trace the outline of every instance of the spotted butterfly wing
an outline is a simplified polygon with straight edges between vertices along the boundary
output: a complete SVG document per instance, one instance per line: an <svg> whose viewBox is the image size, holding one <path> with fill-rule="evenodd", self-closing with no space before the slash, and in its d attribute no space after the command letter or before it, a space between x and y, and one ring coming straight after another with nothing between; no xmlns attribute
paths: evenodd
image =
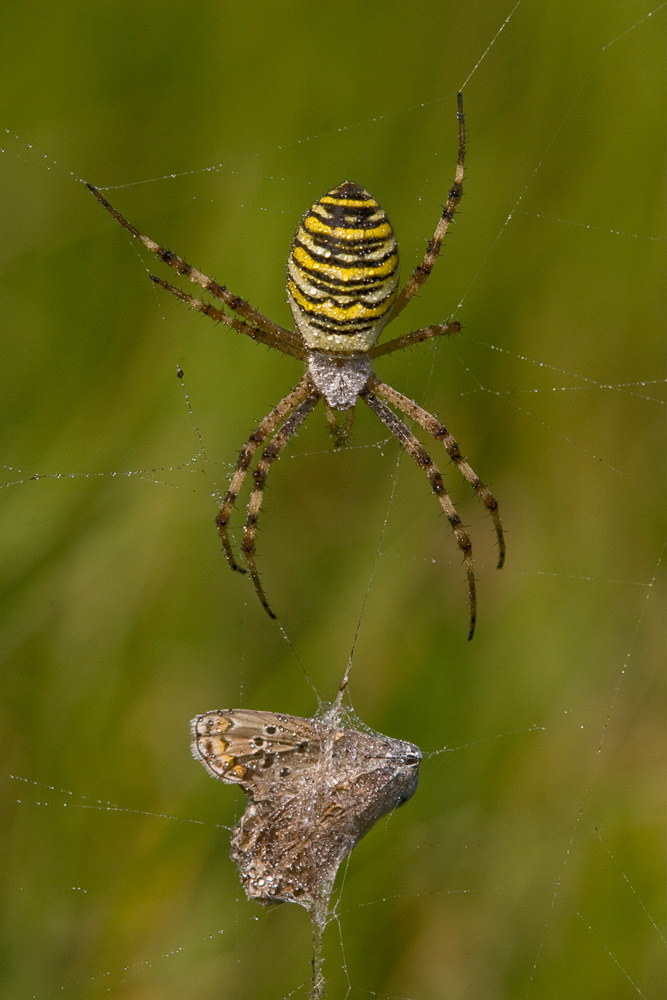
<svg viewBox="0 0 667 1000"><path fill-rule="evenodd" d="M239 868L247 896L265 903L295 901L311 910L327 907L338 867L363 835L383 816L408 799L416 789L421 753L415 745L376 734L341 728L327 721L249 710L222 710L199 716L193 721L193 752L211 774L227 782L240 784L251 801L233 831L231 856Z"/></svg>
<svg viewBox="0 0 667 1000"><path fill-rule="evenodd" d="M304 761L319 751L319 734L308 719L275 713L240 709L212 711L196 717L192 724L193 739L192 748L194 757L202 762L211 775L226 782L240 784L252 801L266 796L273 785L289 775L294 767L302 766Z"/></svg>

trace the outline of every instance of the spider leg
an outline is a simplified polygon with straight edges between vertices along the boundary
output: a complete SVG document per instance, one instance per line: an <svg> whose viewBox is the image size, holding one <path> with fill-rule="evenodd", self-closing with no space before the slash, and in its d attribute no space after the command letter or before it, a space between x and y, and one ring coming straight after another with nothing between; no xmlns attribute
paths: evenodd
<svg viewBox="0 0 667 1000"><path fill-rule="evenodd" d="M316 390L309 387L307 396L287 418L265 448L254 471L254 483L248 507L248 512L245 524L242 550L248 566L248 570L261 603L271 618L277 617L270 607L259 578L255 562L255 538L259 514L261 508L266 480L271 464L276 459L321 398L321 394Z"/></svg>
<svg viewBox="0 0 667 1000"><path fill-rule="evenodd" d="M398 295L390 312L388 323L398 315L426 281L432 270L439 253L442 242L462 195L462 184L464 172L465 146L465 123L463 109L462 93L457 94L457 115L459 130L458 158L454 182L448 194L448 198L423 258L414 270Z"/></svg>
<svg viewBox="0 0 667 1000"><path fill-rule="evenodd" d="M251 434L241 450L237 462L236 468L215 519L225 555L232 569L242 572L246 572L236 561L232 549L227 529L237 497L242 487L249 467L256 449L268 438L272 435L279 426L289 415L312 391L312 385L307 374L291 392L286 395L262 420Z"/></svg>
<svg viewBox="0 0 667 1000"><path fill-rule="evenodd" d="M394 436L422 470L426 473L433 491L436 495L449 522L463 556L467 574L470 612L470 623L468 639L473 637L476 621L476 590L471 542L467 532L463 526L444 484L441 473L429 455L412 432L390 408L372 392L368 385L359 392L360 396ZM373 380L373 387L377 388L378 380Z"/></svg>
<svg viewBox="0 0 667 1000"><path fill-rule="evenodd" d="M97 188L86 182L87 187L101 204L116 220L126 230L166 264L225 303L232 310L275 339L270 345L283 351L283 345L289 344L296 347L301 343L298 336L274 323L241 297L233 294L229 290L188 263L184 259L140 232L113 207Z"/></svg>
<svg viewBox="0 0 667 1000"><path fill-rule="evenodd" d="M458 334L461 328L460 323L456 321L447 323L421 328L382 344L376 344L367 353L368 358L373 358L400 350L404 348L418 344L430 339L444 335L451 335Z"/></svg>
<svg viewBox="0 0 667 1000"><path fill-rule="evenodd" d="M188 294L165 280L154 275L150 275L151 280L161 287L169 292L192 308L202 313L210 318L252 338L256 341L305 361L306 352L302 345L294 345L290 342L279 342L274 335L258 328L247 324L238 318L224 313L212 305Z"/></svg>
<svg viewBox="0 0 667 1000"><path fill-rule="evenodd" d="M417 423L432 435L435 439L443 442L450 458L455 464L463 476L477 493L492 517L497 538L499 553L497 568L501 568L505 558L505 547L503 529L498 510L498 503L492 493L482 482L475 472L462 456L457 441L440 421L413 401L379 379L372 377L369 381L369 385L381 397Z"/></svg>
<svg viewBox="0 0 667 1000"><path fill-rule="evenodd" d="M333 439L335 449L342 447L347 441L351 432L354 423L355 411L354 407L349 408L346 412L345 420L340 424L336 417L336 412L325 399L324 402L325 414L328 426Z"/></svg>

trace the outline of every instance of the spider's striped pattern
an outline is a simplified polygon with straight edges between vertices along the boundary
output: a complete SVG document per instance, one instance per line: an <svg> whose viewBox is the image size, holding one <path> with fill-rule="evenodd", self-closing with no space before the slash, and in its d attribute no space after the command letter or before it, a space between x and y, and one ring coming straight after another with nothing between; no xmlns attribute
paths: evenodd
<svg viewBox="0 0 667 1000"><path fill-rule="evenodd" d="M264 610L274 617L259 578L255 560L255 538L265 483L270 467L320 399L337 446L349 436L358 397L372 410L426 474L453 531L465 563L470 603L470 639L476 623L476 591L471 541L448 495L441 473L424 447L395 411L402 413L443 444L449 457L480 498L493 519L499 549L498 568L504 561L504 538L496 499L463 457L455 439L437 418L376 376L370 360L461 329L459 322L446 322L412 331L380 345L377 341L384 327L401 312L429 277L462 194L465 148L465 129L461 94L458 98L459 150L455 179L424 256L398 292L398 253L393 229L379 203L358 184L347 181L322 196L305 215L294 239L288 263L287 289L297 333L279 326L244 300L136 229L90 183L87 187L121 225L164 262L223 303L234 315L192 296L157 276L151 279L191 307L257 341L303 361L307 367L300 381L260 422L243 446L216 520L226 558L233 569L242 571L233 553L227 530L232 511L257 449L263 447L254 471L241 551ZM341 426L336 419L336 410L347 413Z"/></svg>
<svg viewBox="0 0 667 1000"><path fill-rule="evenodd" d="M350 353L367 350L377 339L396 296L399 276L398 251L392 227L384 211L370 194L353 182L345 182L319 199L305 216L295 236L288 264L287 293L298 331L309 348Z"/></svg>

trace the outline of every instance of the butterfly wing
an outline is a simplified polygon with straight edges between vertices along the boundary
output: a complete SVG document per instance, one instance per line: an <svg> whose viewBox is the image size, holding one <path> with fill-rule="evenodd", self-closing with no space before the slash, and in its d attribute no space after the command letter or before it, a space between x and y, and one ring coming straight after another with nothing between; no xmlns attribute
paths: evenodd
<svg viewBox="0 0 667 1000"><path fill-rule="evenodd" d="M297 902L311 910L328 904L338 868L361 838L378 820L408 799L416 789L421 752L413 745L372 734L323 726L315 721L313 726L321 726L320 757L310 761L310 767L294 771L289 780L281 785L278 794L250 804L233 832L231 856L237 865L248 897L265 903L286 901Z"/></svg>
<svg viewBox="0 0 667 1000"><path fill-rule="evenodd" d="M362 836L381 818L412 795L416 787L421 753L416 746L372 733L340 728L332 722L243 709L207 712L193 720L193 754L215 778L240 785L251 801L232 833L231 857L238 866L247 897L266 903L297 902L312 911L327 907L338 867Z"/></svg>
<svg viewBox="0 0 667 1000"><path fill-rule="evenodd" d="M192 751L195 758L202 762L211 775L226 782L239 784L253 802L272 796L277 783L286 784L293 771L303 768L308 760L318 755L320 747L320 733L308 719L275 713L242 709L228 709L209 712L198 716L192 722Z"/></svg>

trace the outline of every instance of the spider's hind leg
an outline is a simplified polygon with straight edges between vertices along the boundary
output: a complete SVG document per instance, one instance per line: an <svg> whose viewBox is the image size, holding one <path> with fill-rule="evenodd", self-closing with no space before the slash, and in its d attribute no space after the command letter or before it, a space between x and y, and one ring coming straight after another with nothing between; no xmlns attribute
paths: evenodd
<svg viewBox="0 0 667 1000"><path fill-rule="evenodd" d="M390 312L388 322L392 321L418 292L431 273L439 254L443 240L461 199L464 168L466 137L462 95L460 92L457 96L457 116L459 131L458 156L454 183L449 191L448 198L422 259L409 277L405 285L399 293Z"/></svg>
<svg viewBox="0 0 667 1000"><path fill-rule="evenodd" d="M325 414L329 430L333 439L334 448L337 449L345 445L349 437L354 423L355 413L354 406L348 409L344 420L339 421L336 416L336 412L325 399L324 402Z"/></svg>

